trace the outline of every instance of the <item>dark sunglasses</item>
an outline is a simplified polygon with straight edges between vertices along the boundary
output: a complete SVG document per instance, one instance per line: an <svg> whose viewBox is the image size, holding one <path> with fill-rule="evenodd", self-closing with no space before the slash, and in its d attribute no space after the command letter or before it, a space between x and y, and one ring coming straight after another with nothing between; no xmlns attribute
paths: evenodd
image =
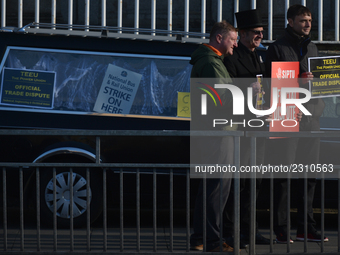
<svg viewBox="0 0 340 255"><path fill-rule="evenodd" d="M264 30L259 31L261 30L248 30L250 31L257 35L260 35L261 33L264 34Z"/></svg>

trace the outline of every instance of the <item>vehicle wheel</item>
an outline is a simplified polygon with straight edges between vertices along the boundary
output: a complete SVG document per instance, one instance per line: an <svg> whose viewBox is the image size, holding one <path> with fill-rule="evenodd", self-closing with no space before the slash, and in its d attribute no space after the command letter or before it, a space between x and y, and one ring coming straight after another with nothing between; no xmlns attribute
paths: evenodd
<svg viewBox="0 0 340 255"><path fill-rule="evenodd" d="M70 208L70 172L65 169L61 169L56 172L56 184L57 222L58 228L69 228L71 215ZM74 228L86 227L87 221L87 192L86 187L87 183L85 170L75 170L73 172L73 220ZM53 227L53 174L52 169L46 169L42 175L40 193L41 191L41 214L42 223ZM99 174L91 170L90 177L90 221L91 223L96 220L102 211L103 200L102 199L101 179Z"/></svg>

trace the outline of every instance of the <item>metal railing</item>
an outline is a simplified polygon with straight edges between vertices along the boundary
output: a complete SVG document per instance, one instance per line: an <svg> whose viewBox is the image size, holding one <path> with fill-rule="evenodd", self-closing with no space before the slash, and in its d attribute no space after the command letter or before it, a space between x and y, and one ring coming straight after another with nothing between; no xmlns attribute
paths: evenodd
<svg viewBox="0 0 340 255"><path fill-rule="evenodd" d="M58 33L62 31L57 29L57 20L62 18L62 23L66 25L70 34L78 34L73 30L76 30L74 12L79 16L83 16L83 22L78 24L81 28L83 37L94 27L101 27L103 31L108 26L116 29L118 34L125 34L132 31L137 39L140 33L147 32L149 41L155 38L160 17L167 21L162 23L162 30L167 31L169 38L173 35L176 30L180 29L185 37L190 37L192 32L200 33L202 41L206 38L207 29L216 21L226 19L237 24L233 13L244 9L239 0L234 0L232 9L231 1L213 0L184 0L178 7L178 2L171 0L161 2L154 0L145 1L141 0L135 0L132 8L131 1L129 1L129 9L123 0L116 1L116 6L113 6L111 2L103 0L97 2L100 7L96 6L95 10L92 9L94 2L89 0L85 0L83 13L79 13L79 8L73 0L67 0L67 6L60 7L56 0L52 0L50 10L46 11L46 4L39 0L34 0L34 15L32 16L32 7L25 5L23 0L18 0L16 11L12 2L10 11L7 0L1 0L1 26L5 32L9 17L17 16L17 28L21 28L25 25L24 22L26 16L30 15L33 17L26 24L32 24L47 23L41 21L43 15L48 15L51 25L49 33ZM317 23L317 37L316 41L320 43L339 43L339 0L329 1L325 2L322 0L310 0L312 1L301 0L301 4L309 6ZM265 6L263 1L249 0L248 3L251 9L257 8L268 10L262 14L268 20L268 30L267 39L263 42L268 43L275 39L273 32L278 29L274 27L275 19L282 24L278 25L283 29L286 25L286 11L290 4L290 0L284 0L278 1L268 0ZM151 26L141 29L140 23L147 19ZM94 24L91 20L91 14L99 17ZM133 22L126 27L122 26L130 21L133 15ZM113 23L111 16L116 17L115 25L108 25ZM325 25L324 19L334 15ZM151 4L149 10L140 7ZM325 30L332 35L325 38ZM195 23L194 28L192 24L193 20ZM200 23L200 28L196 27ZM141 17L142 13L144 18Z"/></svg>
<svg viewBox="0 0 340 255"><path fill-rule="evenodd" d="M280 138L308 138L312 137L317 138L340 138L340 133L335 131L328 132L322 131L315 131L309 132L305 131L303 132L275 132L275 137ZM323 172L318 176L321 176L320 180L321 184L321 221L320 225L321 231L320 253L328 253L325 250L325 243L323 238L325 234L325 178ZM245 136L251 138L251 165L256 165L256 139L262 137L268 138L273 137L273 132L261 131L247 131ZM297 177L288 172L287 187L287 240L289 240L291 233L291 218L290 214L291 208L291 178ZM273 173L270 179L270 238L272 239L274 235L273 232L274 225L273 221L274 215L273 216L274 210L273 206L274 202L274 181L275 177ZM307 236L308 232L307 225L307 199L303 199L304 217L304 236ZM307 237L306 239L305 237L301 253L308 253L312 250L315 255L319 253L315 251L315 247L311 249L308 249ZM337 218L338 222L337 229L337 252L340 252L340 237L339 233L340 227L340 216L337 212ZM340 195L340 171L335 171L333 177L337 183L338 187L336 191ZM304 182L304 198L308 197L307 192L307 182L308 178L312 178L305 173L303 178ZM256 183L253 179L251 192L251 196L254 200L256 185ZM292 244L287 241L286 248L286 252L295 254L292 251ZM256 219L256 210L251 210L251 219ZM332 167L336 170L340 170L340 165L335 165ZM270 253L274 253L272 243L270 246ZM252 247L251 254L255 254L255 248ZM338 194L338 209L340 204L340 197ZM255 221L253 221L253 232L255 228ZM334 252L334 247L331 251Z"/></svg>
<svg viewBox="0 0 340 255"><path fill-rule="evenodd" d="M21 136L25 135L34 136L96 136L96 162L92 163L22 163L4 162L0 163L2 170L3 228L2 239L0 238L3 248L0 253L7 252L15 253L28 252L66 252L87 251L112 252L161 252L172 252L177 251L190 252L189 240L191 231L190 226L190 177L189 164L154 164L122 163L103 163L99 162L101 140L108 136L190 136L190 131L137 131L133 130L119 131L104 130L100 131L82 130L0 130L0 136ZM69 183L73 183L73 174L79 168L86 168L86 228L81 235L74 228L74 218L70 217L68 230L58 228L57 212L58 208L57 195L58 189L57 174L60 167L69 172ZM91 227L90 190L92 180L89 173L94 170L102 172L102 181L103 215L103 221L97 232ZM107 176L109 170L113 170L119 177L119 227L114 229L108 229L108 199L107 189L109 180ZM176 232L174 226L174 191L176 184L174 178L178 169L182 169L180 175L184 178L186 184L184 198L185 196L185 225L183 234ZM41 175L47 171L52 171L53 189L53 229L47 229L41 226L41 219L48 216L41 214L41 207L44 200L41 196L41 189L45 189L41 184ZM36 223L35 228L25 229L25 217L27 213L24 203L24 185L24 172L32 170L35 177ZM142 207L141 202L141 176L144 172L152 176L152 230L142 228L141 211ZM158 175L169 176L169 214L167 230L160 230L157 225L158 201L157 187L167 185L166 183L157 184ZM125 228L124 223L125 214L124 199L124 179L132 173L135 178L136 193L135 198L135 226ZM16 228L8 225L8 190L15 182L19 182L19 206L20 216L14 224ZM14 180L7 177L15 167L18 171L18 179ZM69 193L74 194L73 185L69 185ZM243 132L232 132L236 137L243 134ZM74 208L70 205L70 215L73 215ZM73 196L70 196L70 204L74 204ZM235 140L235 147L239 145L239 139ZM164 236L167 240L163 242L159 236ZM168 235L161 232L167 231ZM159 172L160 168L164 170Z"/></svg>
<svg viewBox="0 0 340 255"><path fill-rule="evenodd" d="M153 185L156 185L156 167L161 168L171 168L167 173L172 176L174 167L187 167L187 165L165 164L159 164L156 166L152 164L120 164L100 163L100 137L119 135L126 136L160 135L167 136L176 135L176 132L138 131L65 131L55 130L51 131L41 130L0 130L1 135L35 135L39 136L49 134L49 135L96 136L96 154L97 162L91 163L1 163L3 183L3 252L14 251L32 251L32 245L25 239L25 225L24 218L25 214L24 203L24 173L30 169L34 169L36 188L36 225L37 229L35 234L36 240L36 249L33 248L34 251L44 251L43 246L49 243L48 251L62 251L66 249L71 252L78 250L73 221L73 217L70 217L70 223L69 232L63 230L59 230L57 226L57 214L56 173L59 168L67 168L70 173L70 178L69 183L73 183L72 178L74 171L81 167L86 169L86 233L83 237L87 245L82 245L80 249L88 251L98 250L106 252L110 251L108 238L107 185L108 185L107 174L109 168L114 168L119 169L119 202L120 212L119 217L120 227L119 231L120 241L112 250L119 251L124 251L124 226L123 222L124 218L123 209L124 198L123 187L125 173L123 172L123 168L137 168L136 173L136 226L135 231L137 238L134 247L137 252L141 251L140 199L140 177L139 168L151 168L153 175ZM12 243L16 236L8 229L7 220L8 220L7 191L8 187L18 180L7 179L7 174L14 168L19 168L19 174L20 199L19 206L20 211L19 228L19 241L18 246ZM92 233L90 220L91 216L90 205L90 187L91 183L90 172L90 168L102 172L102 181L103 215L102 234L96 234ZM42 172L53 171L53 231L48 232L49 237L46 241L46 232L42 235L41 224L41 217L47 217L47 215L41 215L41 204L40 189L46 187L41 187L40 177ZM59 233L69 238L68 247L64 244L60 245L57 241L61 238ZM157 251L157 236L156 232L157 224L153 225L154 236L153 251ZM69 185L70 188L69 193L73 195L73 185ZM153 206L153 210L155 220L157 207ZM70 206L70 215L73 215L73 206ZM156 198L155 188L152 193L155 200ZM70 204L73 204L73 196L70 196ZM100 241L102 245L95 244ZM173 181L171 185L173 190Z"/></svg>
<svg viewBox="0 0 340 255"><path fill-rule="evenodd" d="M1 162L2 174L3 223L1 243L3 247L0 253L22 254L22 252L72 252L104 252L108 253L117 252L141 253L160 252L191 252L189 242L191 231L191 225L190 190L191 186L189 164L134 164L100 163L100 140L109 136L189 136L191 131L155 131L151 130L139 131L115 131L105 130L99 131L79 130L0 130L0 136L21 136L25 135L36 136L48 135L53 136L96 136L96 155L97 161L92 163L21 163ZM74 218L70 216L69 229L58 229L57 208L57 185L56 176L59 168L67 168L70 173L69 183L73 183L73 174L80 167L86 169L86 230L81 231L74 229ZM266 247L255 246L256 202L255 192L256 186L255 178L251 183L251 223L250 242L247 252L251 254L274 254L283 250L285 246L276 245L274 249L273 234L273 178L270 178L270 245ZM41 226L41 218L47 216L41 214L41 188L40 178L43 171L52 171L53 189L53 228L49 229ZM94 169L102 171L102 184L98 186L102 189L103 203L103 214L102 225L91 226L90 191L92 180L90 173ZM110 169L114 169L119 179L119 227L108 228L108 200L107 191L109 180L107 176ZM33 228L26 229L25 221L27 213L24 204L24 192L26 192L24 180L24 175L29 169L33 170L35 178L35 196L36 202L35 213L36 223ZM152 178L152 227L144 227L141 217L141 175L145 173L144 169L148 169L148 172ZM175 175L177 169L182 169L182 175L185 180L185 221L184 227L179 230L175 227L174 192L176 186ZM169 177L169 217L163 230L166 234L162 233L158 225L158 200L157 188L166 184L157 182L157 177L162 174ZM126 175L131 174L132 167L136 187L134 216L136 223L134 227L125 227L126 212L124 187ZM13 226L8 226L8 188L19 181L19 204L20 216ZM215 136L227 135L234 136L235 160L235 166L240 168L240 137L244 135L242 131L206 132L201 135ZM236 176L234 180L235 218L234 222L235 236L240 236L240 179ZM317 134L309 132L291 133L279 132L274 135L280 137L340 137L340 132L318 132ZM320 253L335 254L340 251L339 225L337 231L332 233L333 243L337 237L338 243L329 248L321 240ZM256 149L256 137L270 137L273 133L263 132L245 132L246 136L251 138L252 155L251 162L255 164ZM321 208L321 236L325 234L324 223L325 212L323 202ZM303 244L303 252L314 251L310 254L319 254L314 245L309 251L309 245L306 240ZM9 179L8 175L14 168L18 168L18 179ZM286 246L287 253L294 254L303 253L292 249L293 245L288 242ZM240 242L239 238L235 238L234 242L235 254L243 254L238 249ZM321 178L321 196L324 197L325 181ZM74 193L72 184L70 186L70 194ZM206 194L206 185L203 185L203 194ZM73 209L71 205L69 215L73 215ZM73 196L70 196L70 204L73 204ZM206 216L204 215L202 225L206 220ZM338 206L340 203L340 196L338 196ZM291 218L288 215L288 226ZM336 182L340 182L339 174ZM340 218L338 214L338 225L340 222ZM288 235L290 235L290 228L288 227ZM193 132L194 136L200 132ZM166 170L159 173L159 169ZM337 170L340 166L334 166ZM220 213L224 213L222 207ZM163 238L168 240L163 242Z"/></svg>

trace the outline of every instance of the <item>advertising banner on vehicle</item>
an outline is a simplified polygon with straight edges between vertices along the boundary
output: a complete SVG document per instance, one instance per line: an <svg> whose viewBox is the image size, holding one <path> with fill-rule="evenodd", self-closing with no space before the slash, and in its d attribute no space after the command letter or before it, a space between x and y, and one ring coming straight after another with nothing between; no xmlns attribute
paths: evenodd
<svg viewBox="0 0 340 255"><path fill-rule="evenodd" d="M2 79L1 94L1 104L8 105L27 107L41 108L45 108L49 109L53 108L54 94L55 76L56 76L55 72L48 71L43 71L23 69L18 69L4 68L3 73Z"/></svg>
<svg viewBox="0 0 340 255"><path fill-rule="evenodd" d="M329 56L327 57L316 57L308 59L308 65L309 71L313 73L314 79L310 83L310 89L312 97L313 98L321 97L325 97L340 96L340 56Z"/></svg>
<svg viewBox="0 0 340 255"><path fill-rule="evenodd" d="M142 77L142 75L132 71L110 64L109 64L107 69L93 110L96 112L106 113L125 114L129 114L132 105Z"/></svg>
<svg viewBox="0 0 340 255"><path fill-rule="evenodd" d="M299 132L299 123L296 119L296 116L299 111L295 104L286 104L286 115L281 115L282 101L283 96L288 99L299 99L299 93L287 93L283 94L282 91L283 88L298 88L299 86L298 82L299 72L299 62L272 62L272 71L271 75L272 79L271 86L272 93L271 98L271 105L273 102L273 91L275 87L277 90L277 107L272 116L273 121L269 124L269 131L274 132Z"/></svg>

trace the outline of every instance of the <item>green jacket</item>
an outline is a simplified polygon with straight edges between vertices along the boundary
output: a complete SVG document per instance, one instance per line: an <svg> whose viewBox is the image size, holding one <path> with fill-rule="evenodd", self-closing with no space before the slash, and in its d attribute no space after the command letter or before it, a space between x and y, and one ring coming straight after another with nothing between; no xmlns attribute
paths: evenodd
<svg viewBox="0 0 340 255"><path fill-rule="evenodd" d="M226 78L228 81L230 84L232 81L228 72L223 62L224 56L219 56L211 49L204 45L200 45L199 48L192 53L190 62L193 66L191 73L191 78Z"/></svg>
<svg viewBox="0 0 340 255"><path fill-rule="evenodd" d="M191 78L217 78L222 80L220 81L213 81L221 84L232 84L232 80L223 62L224 56L218 56L213 50L208 47L204 45L200 45L197 50L192 53L190 62L193 66L191 73ZM216 89L216 90L220 96L223 106L215 107L211 100L208 100L208 116L203 118L199 116L201 113L197 113L201 122L200 124L201 128L205 122L207 125L207 129L211 129L212 119L222 118L226 118L228 119L233 118L232 113L232 97L231 92L227 89ZM235 124L231 127L228 125L219 127L228 130L237 130L237 124ZM192 116L194 109L200 109L200 100L198 100L197 105L192 103ZM202 92L194 88L191 92L193 96L197 94ZM213 83L209 85L213 87Z"/></svg>

